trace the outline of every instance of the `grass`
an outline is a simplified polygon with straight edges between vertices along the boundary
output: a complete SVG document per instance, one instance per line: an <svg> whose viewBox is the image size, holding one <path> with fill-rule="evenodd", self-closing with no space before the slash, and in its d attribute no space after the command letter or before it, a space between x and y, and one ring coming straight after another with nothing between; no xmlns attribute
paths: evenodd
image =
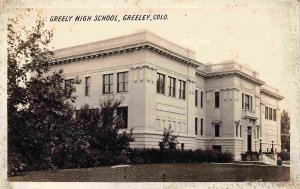
<svg viewBox="0 0 300 189"><path fill-rule="evenodd" d="M247 181L276 182L289 181L290 175L290 170L287 166L285 168L273 166L250 165L230 164L185 164L181 163L175 164L146 164L132 165L128 167L111 168L110 166L82 169L70 169L50 171L33 172L18 176L9 177L8 180L19 182L25 181L42 182L52 181L59 182L163 182L165 173L165 181L168 182L242 182Z"/></svg>

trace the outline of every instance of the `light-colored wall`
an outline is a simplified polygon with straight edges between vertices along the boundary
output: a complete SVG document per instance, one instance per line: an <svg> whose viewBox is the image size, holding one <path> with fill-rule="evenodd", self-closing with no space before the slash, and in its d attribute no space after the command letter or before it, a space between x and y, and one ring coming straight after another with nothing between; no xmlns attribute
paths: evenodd
<svg viewBox="0 0 300 189"><path fill-rule="evenodd" d="M264 142L263 143L263 149L265 152L267 147L270 151L272 140L274 141L274 151L276 147L276 151L281 151L281 128L280 124L281 120L281 114L280 101L263 93L261 93L261 124L264 128L263 129L262 138ZM273 109L276 109L276 121L267 119L265 119L265 108L266 106Z"/></svg>
<svg viewBox="0 0 300 189"><path fill-rule="evenodd" d="M158 144L162 138L163 129L168 128L170 124L174 134L178 135L179 149L183 142L185 149L211 149L213 145L222 145L222 151L228 151L233 153L236 159L240 159L240 154L247 150L247 126L252 126L252 150L259 151L259 139L263 139L263 152L267 148L271 148L271 140L275 140L274 147L280 152L280 111L279 100L261 93L262 81L258 80L259 74L244 65L233 62L215 65L203 66L197 63L200 68L196 68L195 63L188 63L159 51L144 47L128 50L119 50L117 53L79 60L74 62L53 65L52 70L63 69L66 79L78 76L83 81L77 87L75 107L78 109L86 103L97 108L100 100L106 98L108 94L102 94L103 88L103 74L114 74L113 94L118 98L125 98L121 106L128 106L128 129L133 128L135 141L131 143L131 147L145 147L158 148ZM164 48L169 52L179 55L184 58L195 58L194 52L178 46L146 32L136 34L136 40L131 40L132 36L123 37L82 46L61 50L56 52L57 57L72 56L82 53L79 49L84 49L89 52L100 51L105 51L105 48L125 48L126 44L130 45L147 41ZM117 93L117 72L128 71L128 92L122 93ZM242 111L242 93L253 96L253 110L249 112ZM277 109L277 122L264 119L264 105ZM165 75L165 94L157 94L156 89L157 72ZM176 78L176 97L168 96L168 76ZM179 87L179 79L186 82L186 99L180 99L178 91ZM85 87L85 77L91 77L91 95L86 97L84 93ZM220 137L215 138L214 133L213 121L221 121ZM215 109L215 92L220 92L220 107ZM242 125L242 136L240 136L240 128L236 137L236 120ZM195 135L195 117L198 117L198 135ZM251 77L228 73L233 70L237 73L247 73ZM261 137L256 137L256 126L261 128ZM195 106L195 90L198 90L198 107ZM201 117L203 121L203 136L200 135ZM200 96L203 91L203 107L200 106ZM246 114L252 115L252 119L244 118ZM196 69L204 74L196 73ZM221 75L225 72L229 74Z"/></svg>

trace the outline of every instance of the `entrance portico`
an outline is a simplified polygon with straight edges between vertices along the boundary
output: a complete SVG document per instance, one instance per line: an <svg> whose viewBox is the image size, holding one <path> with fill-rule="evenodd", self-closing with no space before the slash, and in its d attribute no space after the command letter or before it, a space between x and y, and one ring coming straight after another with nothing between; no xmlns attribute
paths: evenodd
<svg viewBox="0 0 300 189"><path fill-rule="evenodd" d="M249 119L243 119L242 124L243 122L245 126L243 138L243 152L248 152L246 151L252 152L250 151L255 151L255 146L254 139L256 124L256 119L251 119L247 118Z"/></svg>

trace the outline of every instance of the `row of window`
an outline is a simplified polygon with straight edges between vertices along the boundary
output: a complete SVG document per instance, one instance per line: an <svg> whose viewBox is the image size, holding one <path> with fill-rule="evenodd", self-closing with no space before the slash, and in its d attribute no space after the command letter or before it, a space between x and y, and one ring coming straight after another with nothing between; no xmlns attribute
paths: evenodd
<svg viewBox="0 0 300 189"><path fill-rule="evenodd" d="M266 106L265 109L265 119L276 121L276 109L271 108Z"/></svg>
<svg viewBox="0 0 300 189"><path fill-rule="evenodd" d="M240 125L236 125L236 137L242 137L242 126ZM256 134L254 136L255 139L259 139L260 137L260 128L258 127L256 127ZM248 134L251 135L251 133Z"/></svg>
<svg viewBox="0 0 300 189"><path fill-rule="evenodd" d="M195 135L198 135L198 119L196 116L195 121ZM201 117L200 122L200 135L203 136L203 120Z"/></svg>
<svg viewBox="0 0 300 189"><path fill-rule="evenodd" d="M253 97L249 95L242 93L242 109L248 110L252 110L253 108ZM215 108L219 108L220 106L220 92L215 92ZM201 94L201 106L202 104L202 97L203 99L202 95L204 94Z"/></svg>
<svg viewBox="0 0 300 189"><path fill-rule="evenodd" d="M120 72L118 73L117 74L117 92L128 92L128 72ZM113 74L107 74L103 75L103 94L108 94L113 93Z"/></svg>
<svg viewBox="0 0 300 189"><path fill-rule="evenodd" d="M122 119L124 123L123 126L123 128L128 128L128 107L126 106L124 107L118 107L116 113L116 115ZM93 109L89 109L89 114L92 116L96 114L95 110L96 111L99 111L99 109L95 109L91 108ZM81 110L76 110L76 117L77 119L79 115ZM103 108L100 110L105 112L106 108ZM113 116L112 114L111 117Z"/></svg>
<svg viewBox="0 0 300 189"><path fill-rule="evenodd" d="M165 118L159 118L155 119L157 120L157 125L161 126L160 127L160 129L162 129L166 128L171 127L171 129L175 132L187 132L186 122L182 120L181 120L177 122L175 121L177 120L168 119L170 120L165 120Z"/></svg>
<svg viewBox="0 0 300 189"><path fill-rule="evenodd" d="M117 92L128 92L128 72L120 72L118 73L117 74ZM108 94L113 93L113 78L114 74L104 74L103 77L103 94ZM85 96L90 96L91 82L91 77L89 76L87 77L85 77L85 82L84 80L85 86ZM74 83L74 79L66 79L65 82L65 95L70 96L71 96L71 85L73 81Z"/></svg>
<svg viewBox="0 0 300 189"><path fill-rule="evenodd" d="M160 73L157 73L157 83L156 87L157 89L157 93L164 94L165 94L165 75ZM168 96L172 97L176 97L176 79L172 77L169 76L168 79ZM180 100L181 99L185 99L186 89L186 82L182 80L178 79L179 83L179 87L178 92Z"/></svg>
<svg viewBox="0 0 300 189"><path fill-rule="evenodd" d="M195 105L197 108L198 104L198 90L195 90ZM200 94L200 107L203 108L203 91L201 91Z"/></svg>

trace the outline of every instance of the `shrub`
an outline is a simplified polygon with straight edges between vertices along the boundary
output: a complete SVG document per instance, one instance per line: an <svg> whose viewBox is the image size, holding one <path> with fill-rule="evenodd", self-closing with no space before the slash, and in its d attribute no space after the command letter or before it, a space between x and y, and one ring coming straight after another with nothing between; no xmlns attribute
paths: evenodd
<svg viewBox="0 0 300 189"><path fill-rule="evenodd" d="M216 162L225 163L230 162L233 160L233 156L231 153L227 152L220 152L212 150L194 150L196 151L188 150L164 150L164 151L157 149L130 149L127 154L127 157L130 163L136 164L145 163L203 163Z"/></svg>
<svg viewBox="0 0 300 189"><path fill-rule="evenodd" d="M281 158L282 161L289 161L290 159L290 152L284 151L281 152L276 154Z"/></svg>
<svg viewBox="0 0 300 189"><path fill-rule="evenodd" d="M171 127L170 125L168 129L164 128L166 129L164 129L162 141L159 144L160 150L175 150L178 143L177 138L178 136L173 135L173 130L172 132Z"/></svg>

